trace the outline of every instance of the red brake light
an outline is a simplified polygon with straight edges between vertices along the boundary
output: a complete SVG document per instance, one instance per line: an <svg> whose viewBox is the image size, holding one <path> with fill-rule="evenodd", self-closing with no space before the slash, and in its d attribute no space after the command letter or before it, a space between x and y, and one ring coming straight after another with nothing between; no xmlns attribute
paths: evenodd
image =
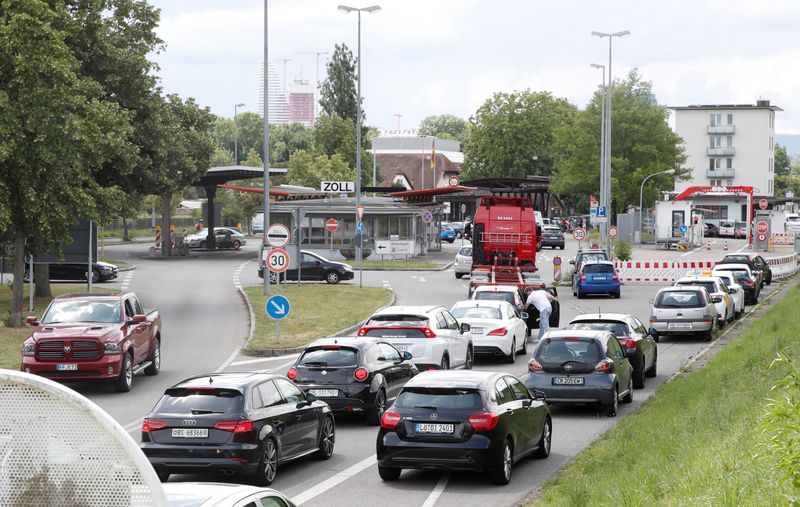
<svg viewBox="0 0 800 507"><path fill-rule="evenodd" d="M354 377L356 380L363 381L367 378L369 373L367 369L363 368L357 368L354 373Z"/></svg>
<svg viewBox="0 0 800 507"><path fill-rule="evenodd" d="M605 373L609 373L613 371L614 363L609 359L604 359L597 364L595 368L595 372Z"/></svg>
<svg viewBox="0 0 800 507"><path fill-rule="evenodd" d="M586 281L586 275L585 273L581 273L580 277L581 281Z"/></svg>
<svg viewBox="0 0 800 507"><path fill-rule="evenodd" d="M287 377L291 380L293 380L297 378L298 374L297 369L293 367L289 369L287 373Z"/></svg>
<svg viewBox="0 0 800 507"><path fill-rule="evenodd" d="M488 333L487 334L487 335L492 336L504 336L508 333L506 328L499 328L493 330Z"/></svg>
<svg viewBox="0 0 800 507"><path fill-rule="evenodd" d="M401 415L397 412L392 410L386 410L381 419L381 427L385 429L394 429L399 423L401 419Z"/></svg>
<svg viewBox="0 0 800 507"><path fill-rule="evenodd" d="M253 430L253 421L249 420L241 420L239 421L226 421L218 422L213 426L217 429L230 432L236 433L249 432Z"/></svg>
<svg viewBox="0 0 800 507"><path fill-rule="evenodd" d="M533 359L531 359L528 364L528 370L533 373L540 373L544 370L543 369L542 365L537 361Z"/></svg>
<svg viewBox="0 0 800 507"><path fill-rule="evenodd" d="M629 349L635 349L636 347L636 341L632 339L623 339L619 340L621 345Z"/></svg>
<svg viewBox="0 0 800 507"><path fill-rule="evenodd" d="M327 345L322 347L323 350L337 350L342 348L341 346L337 345Z"/></svg>
<svg viewBox="0 0 800 507"><path fill-rule="evenodd" d="M480 413L476 414L470 415L468 419L470 424L475 431L488 431L496 427L499 421L499 415L492 413Z"/></svg>
<svg viewBox="0 0 800 507"><path fill-rule="evenodd" d="M430 328L426 327L422 329L423 332L427 338L434 338L437 336L436 335Z"/></svg>
<svg viewBox="0 0 800 507"><path fill-rule="evenodd" d="M367 328L365 327L361 327L358 332L358 336L365 336L367 332Z"/></svg>
<svg viewBox="0 0 800 507"><path fill-rule="evenodd" d="M166 422L157 420L149 419L144 419L142 426L142 432L150 432L156 430L162 429L166 427Z"/></svg>
<svg viewBox="0 0 800 507"><path fill-rule="evenodd" d="M618 274L614 273L612 276L612 280L618 281L619 279L619 278Z"/></svg>

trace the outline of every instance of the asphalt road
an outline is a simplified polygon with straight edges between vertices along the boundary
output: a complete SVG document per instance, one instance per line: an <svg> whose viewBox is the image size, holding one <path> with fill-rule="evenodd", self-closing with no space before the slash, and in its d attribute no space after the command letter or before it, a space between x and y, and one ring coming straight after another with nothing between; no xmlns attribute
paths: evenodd
<svg viewBox="0 0 800 507"><path fill-rule="evenodd" d="M105 386L82 384L73 386L93 400L129 429L136 440L141 419L168 386L189 375L224 368L230 371L253 370L285 373L294 360L294 356L263 359L243 356L236 353L248 331L246 313L234 284L248 285L261 283L256 274L256 246L251 244L241 252L220 252L179 260L151 260L137 257L146 251L147 245L106 246L106 257L126 259L139 267L106 287L125 287L138 293L146 306L159 308L164 323L163 368L157 377L136 376L132 392L118 395ZM553 407L554 435L551 456L545 460L525 460L514 467L511 484L503 487L494 486L481 474L464 473L452 474L429 471L405 471L397 483L383 483L378 476L374 457L377 428L366 426L360 418L338 418L335 456L326 462L304 459L281 467L273 486L306 506L373 505L414 506L513 505L550 477L602 433L636 409L658 386L707 345L700 339L663 339L659 346L658 377L648 380L645 389L635 391L633 405L621 404L618 418L603 418L590 408ZM468 279L457 280L450 269L436 272L364 271L364 285L390 287L396 292L398 304L438 304L448 307L467 296ZM623 286L622 299L590 298L578 301L567 287L560 291L562 326L578 313L599 311L633 313L646 322L649 315L649 301L659 286L631 284ZM506 371L519 376L526 372L527 359L520 355L513 366L498 361L477 359L476 369ZM540 266L544 280L552 280L552 256L573 257L578 245L569 240L566 251L545 251L540 254ZM696 251L696 258L719 258L723 252ZM216 477L175 476L173 480L222 480ZM459 242L443 247L454 255ZM358 279L347 283L357 285Z"/></svg>

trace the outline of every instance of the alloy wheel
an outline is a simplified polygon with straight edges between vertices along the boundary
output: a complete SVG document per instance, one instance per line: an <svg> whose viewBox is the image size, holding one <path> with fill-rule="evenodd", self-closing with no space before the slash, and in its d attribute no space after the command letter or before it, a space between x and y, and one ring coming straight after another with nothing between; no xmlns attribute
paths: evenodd
<svg viewBox="0 0 800 507"><path fill-rule="evenodd" d="M335 437L332 420L327 417L323 425L321 447L322 452L323 456L328 457L332 455L334 448L335 441Z"/></svg>
<svg viewBox="0 0 800 507"><path fill-rule="evenodd" d="M132 384L133 374L133 367L132 360L129 359L126 363L125 374L125 381L129 389Z"/></svg>
<svg viewBox="0 0 800 507"><path fill-rule="evenodd" d="M508 482L511 476L512 460L512 456L511 447L507 440L504 447L503 464L503 469L504 477Z"/></svg>
<svg viewBox="0 0 800 507"><path fill-rule="evenodd" d="M468 347L466 360L464 368L470 371L473 367L474 361L474 356L473 349Z"/></svg>
<svg viewBox="0 0 800 507"><path fill-rule="evenodd" d="M264 471L263 471L265 483L270 484L273 482L276 475L277 467L277 453L274 441L270 439L266 441L264 452Z"/></svg>

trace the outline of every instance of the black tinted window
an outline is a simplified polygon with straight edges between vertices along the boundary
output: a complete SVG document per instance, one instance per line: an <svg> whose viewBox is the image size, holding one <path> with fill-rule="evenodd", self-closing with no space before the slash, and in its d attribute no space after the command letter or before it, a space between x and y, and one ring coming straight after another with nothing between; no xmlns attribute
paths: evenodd
<svg viewBox="0 0 800 507"><path fill-rule="evenodd" d="M427 318L423 316L413 315L380 315L378 316L374 316L367 322L366 326L418 326L422 327L427 326L428 322Z"/></svg>
<svg viewBox="0 0 800 507"><path fill-rule="evenodd" d="M678 285L685 286L695 286L704 287L710 294L717 292L717 288L714 282L707 282L695 281L693 282L679 282Z"/></svg>
<svg viewBox="0 0 800 507"><path fill-rule="evenodd" d="M589 273L613 273L614 271L613 266L604 264L589 264L584 267L584 272Z"/></svg>
<svg viewBox="0 0 800 507"><path fill-rule="evenodd" d="M700 307L705 306L704 298L696 291L670 291L666 292L662 292L656 301L655 306L659 308L681 308Z"/></svg>
<svg viewBox="0 0 800 507"><path fill-rule="evenodd" d="M283 400L275 385L271 380L262 384L257 387L261 400L261 407L269 407L283 403Z"/></svg>
<svg viewBox="0 0 800 507"><path fill-rule="evenodd" d="M512 390L505 381L505 380L501 378L496 382L495 387L495 396L498 404L503 404L511 402L515 400L516 398Z"/></svg>
<svg viewBox="0 0 800 507"><path fill-rule="evenodd" d="M488 319L498 320L501 319L500 310L495 307L460 307L453 309L452 314L457 318L465 318Z"/></svg>
<svg viewBox="0 0 800 507"><path fill-rule="evenodd" d="M417 406L434 406L440 409L478 409L482 408L483 404L480 394L475 390L471 389L449 388L432 389L426 388L407 388L402 391L395 402L394 406L409 408Z"/></svg>
<svg viewBox="0 0 800 507"><path fill-rule="evenodd" d="M241 392L227 389L190 389L179 388L168 390L156 406L154 412L165 414L169 413L176 414L234 413L243 411L243 396Z"/></svg>
<svg viewBox="0 0 800 507"><path fill-rule="evenodd" d="M567 329L588 330L598 330L611 332L613 334L618 337L623 337L629 335L629 328L627 324L623 322L613 321L581 321L572 323L567 326Z"/></svg>
<svg viewBox="0 0 800 507"><path fill-rule="evenodd" d="M512 390L516 399L521 400L530 399L530 395L527 388L519 381L513 377L505 377L506 382Z"/></svg>
<svg viewBox="0 0 800 507"><path fill-rule="evenodd" d="M301 401L305 399L305 398L301 390L295 385L289 381L284 379L279 378L274 380L277 385L279 389L282 394L284 399L289 403L296 403Z"/></svg>
<svg viewBox="0 0 800 507"><path fill-rule="evenodd" d="M307 366L340 367L357 365L357 349L335 346L326 346L324 347L307 349L303 354L298 365Z"/></svg>
<svg viewBox="0 0 800 507"><path fill-rule="evenodd" d="M602 352L599 345L592 339L584 338L565 339L557 338L548 338L536 349L535 358L540 362L559 364L570 361L574 361L586 363L597 363L601 358Z"/></svg>
<svg viewBox="0 0 800 507"><path fill-rule="evenodd" d="M403 360L397 350L389 344L382 343L377 345L378 346L385 361L394 362Z"/></svg>

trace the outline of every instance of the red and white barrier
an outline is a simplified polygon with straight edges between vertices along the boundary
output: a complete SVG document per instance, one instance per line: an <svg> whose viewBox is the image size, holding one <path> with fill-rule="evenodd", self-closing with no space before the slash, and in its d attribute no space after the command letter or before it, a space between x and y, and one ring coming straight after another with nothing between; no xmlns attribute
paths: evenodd
<svg viewBox="0 0 800 507"><path fill-rule="evenodd" d="M774 279L783 278L793 275L798 271L798 253L792 254L774 258L766 259L772 271L772 275Z"/></svg>
<svg viewBox="0 0 800 507"><path fill-rule="evenodd" d="M619 277L620 281L628 283L672 283L681 277L686 276L687 272L695 270L711 270L719 261L676 261L613 261ZM773 273L773 278L777 279L791 276L799 270L800 257L796 254L767 259Z"/></svg>
<svg viewBox="0 0 800 507"><path fill-rule="evenodd" d="M771 234L769 244L770 242L770 246L794 246L796 233L792 232L787 233L775 233Z"/></svg>

